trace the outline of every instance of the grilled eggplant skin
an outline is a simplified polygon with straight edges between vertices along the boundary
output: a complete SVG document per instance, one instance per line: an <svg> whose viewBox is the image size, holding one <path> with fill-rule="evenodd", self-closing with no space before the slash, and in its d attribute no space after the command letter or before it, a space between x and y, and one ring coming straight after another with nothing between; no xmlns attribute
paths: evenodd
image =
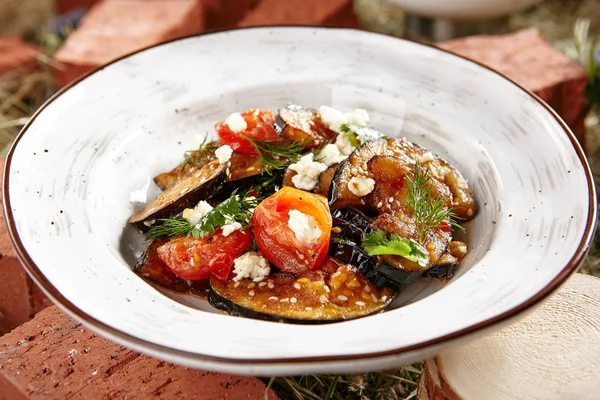
<svg viewBox="0 0 600 400"><path fill-rule="evenodd" d="M329 271L327 267L323 270L309 272L300 276L280 271L267 277L262 285L248 280L223 282L213 278L210 279L211 288L208 298L210 304L232 315L281 322L308 324L331 323L362 317L384 311L394 298L394 292L389 288L379 289L352 267L347 265L336 264L337 268Z"/></svg>
<svg viewBox="0 0 600 400"><path fill-rule="evenodd" d="M186 208L193 208L199 201L207 199L220 189L226 179L226 171L228 164L221 164L216 160L214 160L180 180L173 186L161 193L153 200L140 210L136 211L130 218L129 222L135 226L143 232L148 231L152 225L160 219L169 218L179 214Z"/></svg>
<svg viewBox="0 0 600 400"><path fill-rule="evenodd" d="M323 124L317 111L292 104L287 104L279 110L279 112L274 123L274 127L277 133L283 138L294 141L302 141L306 142L305 148L310 149L314 149L326 143L337 135Z"/></svg>
<svg viewBox="0 0 600 400"><path fill-rule="evenodd" d="M134 268L134 272L143 278L158 284L166 288L172 289L179 292L189 290L189 285L185 281L175 275L168 267L158 256L157 249L168 241L167 239L157 239L151 243L139 259Z"/></svg>

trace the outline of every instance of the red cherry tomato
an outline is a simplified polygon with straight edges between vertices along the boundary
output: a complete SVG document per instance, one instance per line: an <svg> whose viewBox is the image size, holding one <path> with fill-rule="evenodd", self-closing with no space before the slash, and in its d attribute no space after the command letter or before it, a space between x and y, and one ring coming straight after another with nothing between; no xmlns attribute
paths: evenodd
<svg viewBox="0 0 600 400"><path fill-rule="evenodd" d="M176 238L157 248L159 258L170 268L173 273L183 279L190 280L200 280L209 278L211 274L224 281L227 279L233 267L234 259L250 248L252 243L252 238L249 230L238 230L225 237L219 228L213 235L198 239L191 237L184 237Z"/></svg>
<svg viewBox="0 0 600 400"><path fill-rule="evenodd" d="M229 145L235 151L246 154L258 155L256 151L249 141L242 138L245 136L253 139L268 140L276 139L279 137L274 128L273 125L275 119L271 111L265 110L250 109L240 114L242 115L248 127L242 132L235 132L223 121L216 123L215 128L222 145Z"/></svg>
<svg viewBox="0 0 600 400"><path fill-rule="evenodd" d="M252 219L252 225L255 240L263 256L283 271L299 273L309 270L317 270L327 255L332 225L332 219L326 199L322 196L307 192L291 187L285 187L266 199L255 209ZM297 239L293 230L288 226L289 210L297 210L314 218L322 233L316 240L309 242Z"/></svg>

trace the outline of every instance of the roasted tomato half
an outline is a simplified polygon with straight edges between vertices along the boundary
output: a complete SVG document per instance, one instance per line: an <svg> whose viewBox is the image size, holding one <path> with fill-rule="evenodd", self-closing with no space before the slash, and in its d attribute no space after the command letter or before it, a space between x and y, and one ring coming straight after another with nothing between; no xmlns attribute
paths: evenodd
<svg viewBox="0 0 600 400"><path fill-rule="evenodd" d="M322 196L314 194L290 187L285 187L266 199L255 209L252 219L252 223L255 240L263 256L276 266L282 270L294 273L301 273L305 271L318 269L327 255L332 225L332 219L326 199ZM296 231L303 231L304 235L297 236ZM290 224L295 227L295 231L291 228Z"/></svg>
<svg viewBox="0 0 600 400"><path fill-rule="evenodd" d="M235 131L228 124L226 119L215 124L215 128L222 145L228 145L234 150L241 153L257 155L257 153L252 144L247 140L242 137L246 136L252 139L269 140L276 139L279 137L273 125L275 119L271 111L265 110L250 109L240 114L246 123L246 129L239 132Z"/></svg>
<svg viewBox="0 0 600 400"><path fill-rule="evenodd" d="M201 280L209 278L211 274L216 277L226 281L234 265L234 259L250 248L252 243L252 238L249 230L235 231L226 237L221 234L220 228L214 234L200 239L195 239L191 237L183 237L174 239L161 246L157 250L159 258L180 278L188 280Z"/></svg>

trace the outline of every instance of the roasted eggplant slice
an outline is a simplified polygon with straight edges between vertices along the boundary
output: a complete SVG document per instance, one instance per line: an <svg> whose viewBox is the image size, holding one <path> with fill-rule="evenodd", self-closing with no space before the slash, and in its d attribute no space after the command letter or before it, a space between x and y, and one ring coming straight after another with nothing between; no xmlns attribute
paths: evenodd
<svg viewBox="0 0 600 400"><path fill-rule="evenodd" d="M202 167L216 158L214 151L219 145L219 141L212 141L205 144L202 148L192 152L186 152L186 160L174 168L170 171L162 173L154 177L154 182L161 190L165 190L172 186L186 174Z"/></svg>
<svg viewBox="0 0 600 400"><path fill-rule="evenodd" d="M157 248L169 241L166 239L157 239L150 244L138 261L134 269L134 272L145 279L157 283L163 287L177 291L187 291L189 288L187 282L176 276L158 256Z"/></svg>
<svg viewBox="0 0 600 400"><path fill-rule="evenodd" d="M327 128L321 121L317 111L292 104L288 104L281 108L274 124L275 129L280 136L293 141L298 140L307 142L306 149L312 149L318 147L335 137L336 133Z"/></svg>
<svg viewBox="0 0 600 400"><path fill-rule="evenodd" d="M224 282L211 278L211 290L209 294L209 301L214 307L225 311L232 315L274 321L309 324L335 322L357 318L384 311L393 300L394 292L389 288L379 289L352 267L347 265L341 265L331 274L321 270L313 271L301 276L280 272L271 275L265 281L257 283L248 280Z"/></svg>
<svg viewBox="0 0 600 400"><path fill-rule="evenodd" d="M314 191L316 193L326 197L328 196L330 186L334 175L336 171L339 164L333 164L320 174L318 181L317 186Z"/></svg>
<svg viewBox="0 0 600 400"><path fill-rule="evenodd" d="M137 227L144 232L148 230L157 220L174 216L180 213L186 208L193 208L199 201L207 199L215 193L223 184L226 178L226 171L228 164L221 164L216 160L214 160L180 180L173 186L163 192L142 209L134 213L130 218L129 222Z"/></svg>
<svg viewBox="0 0 600 400"><path fill-rule="evenodd" d="M390 181L398 177L398 172L388 168L385 164L369 166L369 162L376 156L391 156L402 171L410 171L416 161L428 170L434 181L447 187L446 191L451 194L449 198L449 205L458 217L469 220L476 212L474 199L466 181L458 171L443 159L428 152L423 148L404 139L392 138L369 141L354 151L349 158L340 164L333 178L328 197L331 208L354 207L359 208L376 207L379 202L374 200L373 196L359 197L352 193L349 188L349 182L354 177L366 177L374 179L378 183L382 181ZM392 175L386 175L389 171ZM397 182L400 186L403 182Z"/></svg>

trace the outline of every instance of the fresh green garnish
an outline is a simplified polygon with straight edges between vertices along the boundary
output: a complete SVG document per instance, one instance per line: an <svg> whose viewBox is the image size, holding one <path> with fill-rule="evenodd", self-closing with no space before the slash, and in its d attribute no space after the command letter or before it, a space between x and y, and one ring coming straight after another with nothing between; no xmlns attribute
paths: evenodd
<svg viewBox="0 0 600 400"><path fill-rule="evenodd" d="M214 153L218 148L220 144L216 141L208 141L208 136L205 136L203 140L199 146L196 150L191 150L185 151L184 156L184 161L182 164L182 171L185 171L186 168L190 168L200 166L204 164L208 161L215 157Z"/></svg>
<svg viewBox="0 0 600 400"><path fill-rule="evenodd" d="M245 136L240 136L249 142L255 149L261 161L263 172L269 174L276 170L284 169L288 166L298 161L301 154L305 152L305 147L310 141L299 138L293 141L278 139L255 139Z"/></svg>
<svg viewBox="0 0 600 400"><path fill-rule="evenodd" d="M160 238L173 238L179 236L188 236L190 235L196 239L202 238L214 233L221 226L235 222L241 223L243 229L249 226L252 215L252 211L258 204L258 199L250 197L242 197L234 191L229 198L222 202L202 217L196 225L191 224L189 221L183 218L163 219L159 220L160 224L152 227L147 234L147 238L151 241Z"/></svg>
<svg viewBox="0 0 600 400"><path fill-rule="evenodd" d="M400 238L397 234L393 233L388 238L386 232L381 230L365 234L364 239L362 243L362 247L369 256L384 255L395 255L400 256L414 262L417 262L420 266L425 267L429 262L429 255L425 248L415 241L411 239L406 239Z"/></svg>
<svg viewBox="0 0 600 400"><path fill-rule="evenodd" d="M340 126L340 130L345 133L348 140L349 140L353 147L359 147L360 144L363 144L369 141L380 139L387 139L387 137L380 132L372 128L357 125L347 124L343 124Z"/></svg>
<svg viewBox="0 0 600 400"><path fill-rule="evenodd" d="M157 220L162 224L153 226L147 233L147 240L152 241L161 238L165 238L170 239L179 236L186 236L190 234L194 227L189 221L183 218L175 218L173 219L165 219Z"/></svg>
<svg viewBox="0 0 600 400"><path fill-rule="evenodd" d="M435 196L432 190L431 178L428 171L420 166L418 162L415 162L412 180L407 174L406 179L408 183L408 197L407 204L412 210L414 215L420 244L424 244L427 237L427 233L432 229L440 226L441 222L446 222L451 226L464 231L463 227L455 222L456 216L447 206L445 199Z"/></svg>

